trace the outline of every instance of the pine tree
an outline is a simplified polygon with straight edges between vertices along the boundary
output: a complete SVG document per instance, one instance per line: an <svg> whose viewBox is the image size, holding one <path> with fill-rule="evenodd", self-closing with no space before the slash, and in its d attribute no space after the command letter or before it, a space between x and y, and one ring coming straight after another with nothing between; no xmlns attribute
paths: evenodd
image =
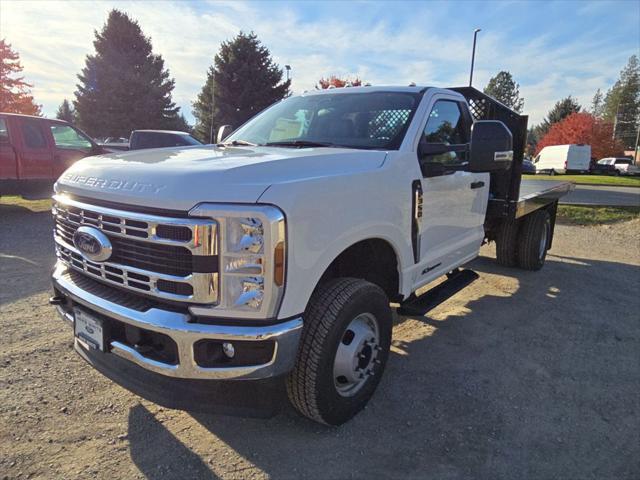
<svg viewBox="0 0 640 480"><path fill-rule="evenodd" d="M0 39L0 112L27 114L28 115L41 115L41 106L36 104L30 90L34 86L24 81L24 77L19 76L23 69L19 58L19 54L11 49L11 45L4 40L6 39Z"/></svg>
<svg viewBox="0 0 640 480"><path fill-rule="evenodd" d="M604 96L601 90L598 88L592 100L591 108L591 112L595 117L599 118L603 116L604 104Z"/></svg>
<svg viewBox="0 0 640 480"><path fill-rule="evenodd" d="M559 122L573 113L577 113L581 111L582 107L572 96L569 96L557 102L549 112L541 124L537 128L537 133L539 139L548 132L552 125Z"/></svg>
<svg viewBox="0 0 640 480"><path fill-rule="evenodd" d="M524 105L524 99L519 96L519 84L514 81L510 72L502 71L495 76L491 78L484 90L484 93L494 98L506 106L519 113L522 112Z"/></svg>
<svg viewBox="0 0 640 480"><path fill-rule="evenodd" d="M173 128L178 131L190 133L194 132L192 127L187 121L183 114L180 114L177 119L174 127Z"/></svg>
<svg viewBox="0 0 640 480"><path fill-rule="evenodd" d="M202 140L209 141L212 124L212 115L214 129L223 125L232 125L235 129L263 109L289 95L290 80L282 81L283 71L272 60L269 50L263 46L254 33L247 34L240 32L234 39L223 43L214 59L214 65L208 69L206 82L193 105L193 113L196 118L195 135Z"/></svg>
<svg viewBox="0 0 640 480"><path fill-rule="evenodd" d="M58 110L56 114L56 118L59 119L64 120L70 123L75 123L76 119L75 118L75 110L71 107L70 102L66 99L64 99Z"/></svg>
<svg viewBox="0 0 640 480"><path fill-rule="evenodd" d="M620 74L620 78L607 93L604 100L603 115L604 119L614 124L614 135L618 139L628 148L633 148L640 122L640 63L637 56L633 55L629 59L627 64Z"/></svg>
<svg viewBox="0 0 640 480"><path fill-rule="evenodd" d="M77 86L76 99L74 103L79 125L91 135L98 136L128 137L132 130L148 128L161 129L174 129L179 122L178 109L173 102L171 96L174 86L174 80L169 77L169 72L164 67L164 61L161 56L153 53L150 39L144 35L138 23L126 14L115 9L109 13L107 21L100 32L95 32L95 54L86 56L86 65L78 76L80 82Z"/></svg>

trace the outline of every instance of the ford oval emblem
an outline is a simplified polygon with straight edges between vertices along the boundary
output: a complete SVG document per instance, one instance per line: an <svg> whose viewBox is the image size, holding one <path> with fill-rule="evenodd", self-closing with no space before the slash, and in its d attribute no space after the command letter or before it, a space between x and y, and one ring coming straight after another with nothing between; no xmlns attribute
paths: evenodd
<svg viewBox="0 0 640 480"><path fill-rule="evenodd" d="M112 246L108 237L99 230L93 227L85 226L80 226L73 235L73 244L86 259L97 262L101 262L106 260L112 255Z"/></svg>

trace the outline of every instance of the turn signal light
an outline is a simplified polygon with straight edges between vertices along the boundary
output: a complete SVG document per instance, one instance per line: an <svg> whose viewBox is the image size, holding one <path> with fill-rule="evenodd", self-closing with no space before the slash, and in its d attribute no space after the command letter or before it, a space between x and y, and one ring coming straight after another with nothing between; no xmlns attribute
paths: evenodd
<svg viewBox="0 0 640 480"><path fill-rule="evenodd" d="M285 247L284 242L279 242L276 246L274 252L274 284L280 287L284 284L285 268Z"/></svg>

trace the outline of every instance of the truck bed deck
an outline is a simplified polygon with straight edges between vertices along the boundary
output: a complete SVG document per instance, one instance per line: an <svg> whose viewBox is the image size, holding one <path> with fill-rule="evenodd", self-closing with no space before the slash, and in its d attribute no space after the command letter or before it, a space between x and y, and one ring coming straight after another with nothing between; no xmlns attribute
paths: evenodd
<svg viewBox="0 0 640 480"><path fill-rule="evenodd" d="M569 182L560 181L538 180L521 180L519 197L516 208L515 217L519 218L533 211L543 207L557 200L574 189L574 184Z"/></svg>

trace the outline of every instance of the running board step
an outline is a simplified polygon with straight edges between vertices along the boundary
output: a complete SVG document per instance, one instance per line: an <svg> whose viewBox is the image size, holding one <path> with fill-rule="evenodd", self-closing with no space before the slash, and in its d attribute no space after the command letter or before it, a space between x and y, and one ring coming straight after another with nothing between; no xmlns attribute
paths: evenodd
<svg viewBox="0 0 640 480"><path fill-rule="evenodd" d="M398 315L417 316L422 316L448 299L469 285L480 277L477 273L468 269L457 269L447 274L448 279L417 297L412 294L406 301L402 302L397 310Z"/></svg>

